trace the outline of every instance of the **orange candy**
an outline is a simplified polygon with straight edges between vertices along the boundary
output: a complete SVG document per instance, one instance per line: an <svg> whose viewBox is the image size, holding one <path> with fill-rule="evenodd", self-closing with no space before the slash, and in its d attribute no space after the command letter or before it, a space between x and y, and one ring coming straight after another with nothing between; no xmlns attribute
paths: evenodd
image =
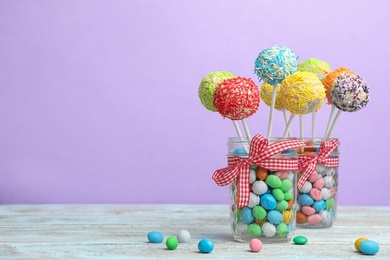
<svg viewBox="0 0 390 260"><path fill-rule="evenodd" d="M255 223L256 223L261 226L266 222L267 222L267 219L262 220L255 218Z"/></svg>
<svg viewBox="0 0 390 260"><path fill-rule="evenodd" d="M294 199L289 200L287 201L288 203L288 209L292 209L292 208L294 204Z"/></svg>
<svg viewBox="0 0 390 260"><path fill-rule="evenodd" d="M304 213L300 212L297 212L296 215L296 223L298 224L302 224L306 222L307 221L307 217Z"/></svg>
<svg viewBox="0 0 390 260"><path fill-rule="evenodd" d="M328 104L332 104L331 98L330 97L330 93L332 86L339 76L341 76L345 74L351 74L355 75L356 74L352 71L346 68L341 67L339 68L338 68L334 71L327 74L325 78L324 78L322 82L324 86L326 91L326 95L328 102Z"/></svg>
<svg viewBox="0 0 390 260"><path fill-rule="evenodd" d="M266 180L267 176L268 178L268 170L262 167L258 167L260 168L257 168L256 173L257 178L263 181Z"/></svg>

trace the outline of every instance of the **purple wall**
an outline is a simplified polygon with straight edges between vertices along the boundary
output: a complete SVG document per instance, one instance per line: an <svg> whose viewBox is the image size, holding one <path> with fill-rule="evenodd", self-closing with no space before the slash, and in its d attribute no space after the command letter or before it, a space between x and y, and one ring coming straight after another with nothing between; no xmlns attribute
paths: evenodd
<svg viewBox="0 0 390 260"><path fill-rule="evenodd" d="M390 205L389 180L386 164L389 154L387 147L389 128L387 104L390 94L387 79L390 69L389 62L388 1L327 0L314 2L310 0L292 1L214 1L204 0L174 1L170 0L108 1L0 1L0 203L228 203L228 190L217 186L210 178L214 170L226 165L226 137L236 135L231 122L204 109L197 96L198 85L203 76L212 71L225 70L257 80L253 72L253 62L262 49L281 43L295 50L301 61L313 56L328 61L332 67L346 66L358 72L371 86L371 101L365 109L356 113L343 113L333 134L342 141L339 192L339 205ZM269 108L262 102L258 112L247 121L252 133L266 134ZM325 105L317 115L319 136L323 135L330 108ZM282 135L284 127L282 116L276 113L274 135ZM306 120L305 133L310 136L310 116ZM298 119L293 130L298 135Z"/></svg>

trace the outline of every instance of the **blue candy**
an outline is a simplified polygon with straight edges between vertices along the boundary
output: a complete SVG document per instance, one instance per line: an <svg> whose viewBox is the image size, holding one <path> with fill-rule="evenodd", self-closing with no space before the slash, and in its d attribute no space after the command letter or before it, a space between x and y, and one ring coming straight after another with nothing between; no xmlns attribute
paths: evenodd
<svg viewBox="0 0 390 260"><path fill-rule="evenodd" d="M237 156L243 155L247 155L247 154L244 149L240 148L236 149L235 149L233 153L235 155L239 155Z"/></svg>
<svg viewBox="0 0 390 260"><path fill-rule="evenodd" d="M365 240L360 243L359 247L362 253L368 255L372 255L376 254L379 250L379 246L375 241L369 240Z"/></svg>
<svg viewBox="0 0 390 260"><path fill-rule="evenodd" d="M212 240L208 238L205 238L201 240L198 244L198 248L200 252L205 253L210 253L214 248L214 244Z"/></svg>
<svg viewBox="0 0 390 260"><path fill-rule="evenodd" d="M311 195L305 194L301 194L298 198L298 203L302 206L311 206L314 202L314 200L309 196Z"/></svg>
<svg viewBox="0 0 390 260"><path fill-rule="evenodd" d="M147 236L150 243L161 243L163 240L164 239L162 234L160 232L156 231L152 231L148 233L148 236Z"/></svg>
<svg viewBox="0 0 390 260"><path fill-rule="evenodd" d="M275 209L275 208L277 204L275 197L271 194L270 194L267 193L262 195L260 201L260 205L267 210L271 210Z"/></svg>
<svg viewBox="0 0 390 260"><path fill-rule="evenodd" d="M248 207L243 207L241 210L240 216L243 223L248 225L252 223L254 221L254 217L252 211L252 209Z"/></svg>
<svg viewBox="0 0 390 260"><path fill-rule="evenodd" d="M363 254L368 255L375 255L379 250L379 246L375 241L369 240L365 240L361 242L360 243L359 247Z"/></svg>
<svg viewBox="0 0 390 260"><path fill-rule="evenodd" d="M267 217L267 218L269 222L276 225L281 223L282 221L282 215L279 211L275 210L272 210L268 212Z"/></svg>
<svg viewBox="0 0 390 260"><path fill-rule="evenodd" d="M315 201L312 206L316 211L318 213L325 209L326 205L324 200L318 200L320 201Z"/></svg>

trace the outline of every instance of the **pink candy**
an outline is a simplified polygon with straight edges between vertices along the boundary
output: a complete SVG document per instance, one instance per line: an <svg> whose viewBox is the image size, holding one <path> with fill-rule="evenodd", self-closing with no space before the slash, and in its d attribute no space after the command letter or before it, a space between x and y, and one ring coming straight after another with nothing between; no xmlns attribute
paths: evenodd
<svg viewBox="0 0 390 260"><path fill-rule="evenodd" d="M320 190L325 186L325 180L323 178L319 178L321 179L317 179L313 184L313 187Z"/></svg>
<svg viewBox="0 0 390 260"><path fill-rule="evenodd" d="M308 216L307 221L310 224L316 224L320 223L322 219L321 215L317 214L313 214L313 215Z"/></svg>
<svg viewBox="0 0 390 260"><path fill-rule="evenodd" d="M312 174L309 176L308 180L312 183L313 183L318 179L318 175L317 171L314 170Z"/></svg>
<svg viewBox="0 0 390 260"><path fill-rule="evenodd" d="M304 214L308 216L313 215L316 211L315 209L309 206L303 206L301 210Z"/></svg>
<svg viewBox="0 0 390 260"><path fill-rule="evenodd" d="M278 176L281 180L286 179L288 175L289 171L279 171L274 174L274 175Z"/></svg>
<svg viewBox="0 0 390 260"><path fill-rule="evenodd" d="M322 197L323 197L320 189L314 188L312 189L311 189L309 193L312 198L317 201L322 199Z"/></svg>

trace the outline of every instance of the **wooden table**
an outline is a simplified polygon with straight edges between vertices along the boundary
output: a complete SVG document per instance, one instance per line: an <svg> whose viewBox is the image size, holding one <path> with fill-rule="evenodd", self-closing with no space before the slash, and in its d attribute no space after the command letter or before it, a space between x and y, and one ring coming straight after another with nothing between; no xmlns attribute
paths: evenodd
<svg viewBox="0 0 390 260"><path fill-rule="evenodd" d="M354 248L354 241L360 237L366 237L380 243L380 252L373 257L390 259L390 207L339 207L337 221L331 229L297 229L294 234L306 236L310 241L304 246L295 245L293 242L277 244L264 244L261 253L250 253L248 243L233 242L230 231L227 205L1 205L0 210L0 259L74 259L78 258L111 259L227 259L269 257L284 259L310 259L314 257L351 259L368 257L357 252ZM153 230L161 231L165 238L176 234L181 229L190 230L192 237L192 242L180 245L175 251L166 250L165 243L153 244L147 242L147 233ZM198 251L197 244L204 236L213 239L215 247L211 254L203 254Z"/></svg>

